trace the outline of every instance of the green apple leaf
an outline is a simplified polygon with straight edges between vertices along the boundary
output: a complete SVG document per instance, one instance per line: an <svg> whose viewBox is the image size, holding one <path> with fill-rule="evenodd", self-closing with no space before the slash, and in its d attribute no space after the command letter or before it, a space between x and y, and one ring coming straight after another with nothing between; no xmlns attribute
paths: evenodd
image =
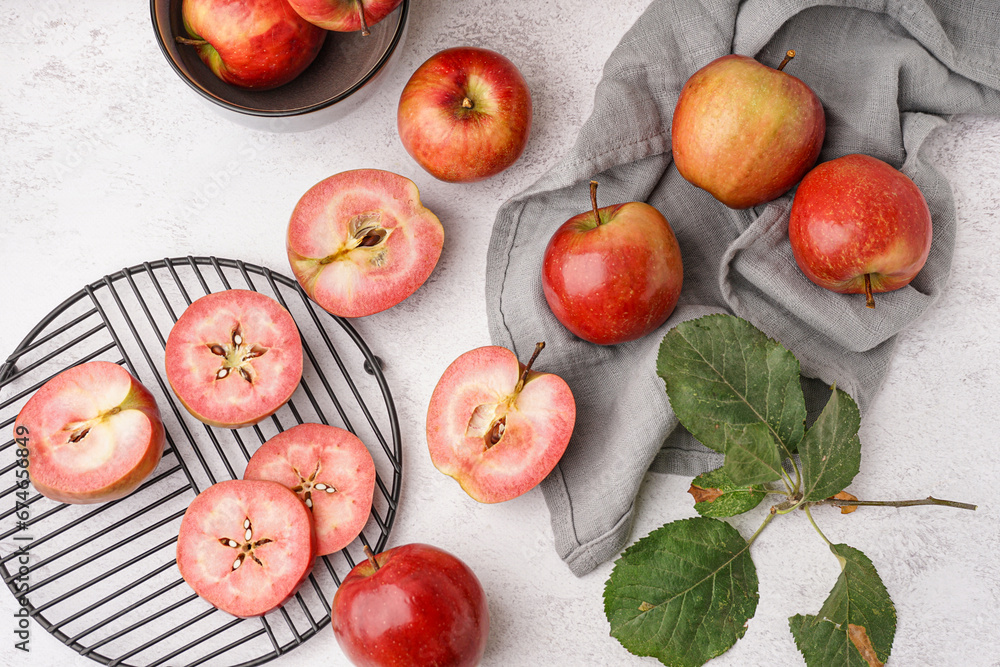
<svg viewBox="0 0 1000 667"><path fill-rule="evenodd" d="M670 667L696 667L728 650L746 632L746 624L755 612L759 596L756 570L749 553L749 543L730 525L717 519L698 517L667 523L626 549L616 563L604 591L605 611L614 637L634 655L655 657Z"/></svg>
<svg viewBox="0 0 1000 667"><path fill-rule="evenodd" d="M730 315L710 315L679 324L666 334L659 349L657 372L664 380L671 405L680 421L700 442L717 451L727 454L727 437L742 432L747 425L762 422L768 425L782 458L791 457L803 435L806 409L800 382L800 364L789 351L744 320Z"/></svg>
<svg viewBox="0 0 1000 667"><path fill-rule="evenodd" d="M855 402L848 394L834 387L831 397L822 411L803 438L799 447L803 479L802 492L805 501L819 501L830 497L846 488L859 471L861 443L858 434L860 423L860 412Z"/></svg>
<svg viewBox="0 0 1000 667"><path fill-rule="evenodd" d="M840 560L842 571L834 587L817 615L795 615L788 620L797 646L810 667L882 667L890 654L896 627L896 614L892 601L873 564L862 552L843 544L831 545L831 550Z"/></svg>
<svg viewBox="0 0 1000 667"><path fill-rule="evenodd" d="M762 422L746 425L740 432L729 434L724 465L727 474L734 483L741 485L760 484L778 480L782 477L781 459L769 426ZM731 428L726 424L725 429Z"/></svg>
<svg viewBox="0 0 1000 667"><path fill-rule="evenodd" d="M760 486L736 485L726 473L724 468L720 468L700 475L693 480L689 491L696 500L694 508L700 515L708 517L725 517L734 516L751 510L764 500L767 495Z"/></svg>

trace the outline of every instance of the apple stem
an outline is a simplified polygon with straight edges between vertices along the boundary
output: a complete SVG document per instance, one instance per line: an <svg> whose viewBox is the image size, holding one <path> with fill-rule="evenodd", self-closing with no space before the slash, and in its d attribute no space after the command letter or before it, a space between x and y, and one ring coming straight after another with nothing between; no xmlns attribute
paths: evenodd
<svg viewBox="0 0 1000 667"><path fill-rule="evenodd" d="M204 46L209 44L208 40L200 39L191 39L179 36L175 36L175 40L177 43L199 47Z"/></svg>
<svg viewBox="0 0 1000 667"><path fill-rule="evenodd" d="M360 0L358 0L358 15L361 19L361 36L366 37L372 33L372 31L368 29L368 23L365 19L365 4Z"/></svg>
<svg viewBox="0 0 1000 667"><path fill-rule="evenodd" d="M777 68L778 71L782 71L785 66L795 57L796 53L795 51L790 49L786 53L784 58L780 64Z"/></svg>
<svg viewBox="0 0 1000 667"><path fill-rule="evenodd" d="M472 109L474 105L474 104L470 98L466 97L465 97L462 102L461 104L462 108L468 109Z"/></svg>
<svg viewBox="0 0 1000 667"><path fill-rule="evenodd" d="M597 195L598 182L595 179L590 182L590 194L592 206L595 216L595 222L598 226L602 223L598 207L596 194Z"/></svg>
<svg viewBox="0 0 1000 667"><path fill-rule="evenodd" d="M520 392L526 380L527 375L540 352L544 348L545 344L544 342L538 342L531 357L525 365L520 377L515 391Z"/></svg>
<svg viewBox="0 0 1000 667"><path fill-rule="evenodd" d="M875 309L875 302L874 300L871 282L871 274L867 273L864 276L865 287L866 303L866 307L871 309Z"/></svg>
<svg viewBox="0 0 1000 667"><path fill-rule="evenodd" d="M380 567L372 551L368 545L363 545L363 551L375 571L379 571Z"/></svg>

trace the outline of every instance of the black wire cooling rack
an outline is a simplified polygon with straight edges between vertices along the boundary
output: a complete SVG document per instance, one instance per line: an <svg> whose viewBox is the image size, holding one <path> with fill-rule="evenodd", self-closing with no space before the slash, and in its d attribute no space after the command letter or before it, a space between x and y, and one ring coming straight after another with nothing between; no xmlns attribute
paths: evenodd
<svg viewBox="0 0 1000 667"><path fill-rule="evenodd" d="M0 560L0 575L37 623L80 654L110 666L257 666L293 649L328 626L333 593L351 567L363 558L362 545L382 551L395 517L400 490L402 465L398 419L379 361L348 321L319 310L292 279L253 264L211 257L183 257L147 262L104 277L68 298L34 328L0 368ZM351 430L368 446L377 467L376 492L370 517L362 535L341 552L318 558L311 575L291 600L264 617L240 620L203 602L181 579L175 560L175 544L183 511L199 491L220 480L241 477L248 458L261 443L294 423L328 423ZM137 491L123 499L98 505L65 505L18 486L19 461L12 430L19 409L39 386L64 369L98 358L123 365L155 395L166 427L167 443L160 465ZM193 298L231 287L250 289L273 296L292 313L303 339L305 360L303 379L290 401L270 418L253 427L231 430L209 427L191 417L175 398L164 378L163 351L170 328Z"/></svg>

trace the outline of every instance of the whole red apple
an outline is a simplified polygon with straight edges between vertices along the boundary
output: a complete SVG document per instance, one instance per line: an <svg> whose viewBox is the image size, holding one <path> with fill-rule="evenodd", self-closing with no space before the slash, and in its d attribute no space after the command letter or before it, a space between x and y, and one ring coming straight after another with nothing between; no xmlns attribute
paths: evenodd
<svg viewBox="0 0 1000 667"><path fill-rule="evenodd" d="M592 210L569 219L552 236L545 251L542 268L542 287L548 305L558 320L575 335L593 343L610 345L640 338L660 326L674 310L682 287L683 269L679 245L668 221L657 209L643 202L632 202L598 209L596 199L597 181L591 181Z"/></svg>
<svg viewBox="0 0 1000 667"><path fill-rule="evenodd" d="M796 192L789 218L789 239L796 261L805 275L816 284L835 292L849 294L865 293L868 308L875 308L872 293L891 291L909 284L923 266L929 254L932 237L932 224L929 209L919 188L905 175L888 164L871 156L852 154L820 164L806 175Z"/></svg>
<svg viewBox="0 0 1000 667"><path fill-rule="evenodd" d="M531 367L545 343L539 343L527 364L522 365L511 350L497 346L480 347L463 354L447 368L433 391L428 410L426 433L431 459L437 469L454 478L473 499L485 503L502 502L519 496L537 485L552 471L567 447L575 422L575 400L566 382L556 374L534 372Z"/></svg>
<svg viewBox="0 0 1000 667"><path fill-rule="evenodd" d="M55 376L35 392L18 414L14 429L15 441L29 462L28 472L31 482L40 493L52 499L67 503L97 503L121 498L132 492L156 467L161 457L165 440L165 433L154 397L143 385L121 366L105 361L92 361L71 368Z"/></svg>
<svg viewBox="0 0 1000 667"><path fill-rule="evenodd" d="M341 317L361 317L388 309L411 295L426 281L435 267L443 247L444 231L439 219L421 203L417 186L405 177L384 170L361 169L336 174L315 185L301 197L292 213L287 232L287 253L293 273L307 294L326 310Z"/></svg>
<svg viewBox="0 0 1000 667"><path fill-rule="evenodd" d="M730 208L739 209L755 206L774 199L791 189L816 162L825 136L825 116L819 99L805 83L781 70L795 52L789 51L784 62L776 70L745 56L729 55L716 59L692 75L681 91L672 120L672 152L677 169L685 179L708 192Z"/></svg>
<svg viewBox="0 0 1000 667"><path fill-rule="evenodd" d="M409 544L390 549L376 556L365 546L368 558L354 567L337 590L333 600L331 616L334 633L339 644L351 662L359 667L404 667L408 666L471 667L477 666L484 652L489 631L489 612L483 588L472 570L455 556L435 547L422 544Z"/></svg>
<svg viewBox="0 0 1000 667"><path fill-rule="evenodd" d="M455 47L436 53L418 68L405 86L400 99L397 116L399 135L406 150L424 169L440 180L451 182L472 182L495 175L514 163L522 153L528 139L532 116L531 96L523 76L507 58L491 50L473 47Z"/></svg>
<svg viewBox="0 0 1000 667"><path fill-rule="evenodd" d="M317 56L327 32L310 23L297 14L286 0L182 0L182 20L190 38L176 37L178 42L196 47L201 60L223 81L239 87L263 90L283 85L298 76Z"/></svg>
<svg viewBox="0 0 1000 667"><path fill-rule="evenodd" d="M401 4L402 0L288 0L297 13L311 23L327 30L342 32L362 31L365 36L370 34L369 28L380 21Z"/></svg>

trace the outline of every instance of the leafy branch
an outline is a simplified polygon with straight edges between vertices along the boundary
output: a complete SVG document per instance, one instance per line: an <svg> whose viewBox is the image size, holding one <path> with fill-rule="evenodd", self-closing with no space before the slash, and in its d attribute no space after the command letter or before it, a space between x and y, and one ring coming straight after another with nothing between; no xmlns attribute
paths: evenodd
<svg viewBox="0 0 1000 667"><path fill-rule="evenodd" d="M976 505L932 498L898 501L863 501L844 491L860 470L860 412L852 397L834 386L826 406L807 430L799 362L789 351L742 319L725 315L712 315L680 324L665 335L656 364L677 419L702 443L726 456L722 467L695 477L689 489L700 517L668 523L626 549L617 561L604 590L605 610L613 635L633 654L655 657L670 667L696 667L728 650L745 633L747 621L754 615L758 597L756 569L749 548L775 517L801 510L840 562L841 574L817 615L794 615L788 622L794 641L810 667L881 667L889 656L895 632L895 608L871 561L852 546L831 543L817 525L809 508L822 505L838 506L845 514L861 506L903 507L933 505L975 510ZM778 496L757 532L747 541L724 518L751 511L769 497Z"/></svg>

